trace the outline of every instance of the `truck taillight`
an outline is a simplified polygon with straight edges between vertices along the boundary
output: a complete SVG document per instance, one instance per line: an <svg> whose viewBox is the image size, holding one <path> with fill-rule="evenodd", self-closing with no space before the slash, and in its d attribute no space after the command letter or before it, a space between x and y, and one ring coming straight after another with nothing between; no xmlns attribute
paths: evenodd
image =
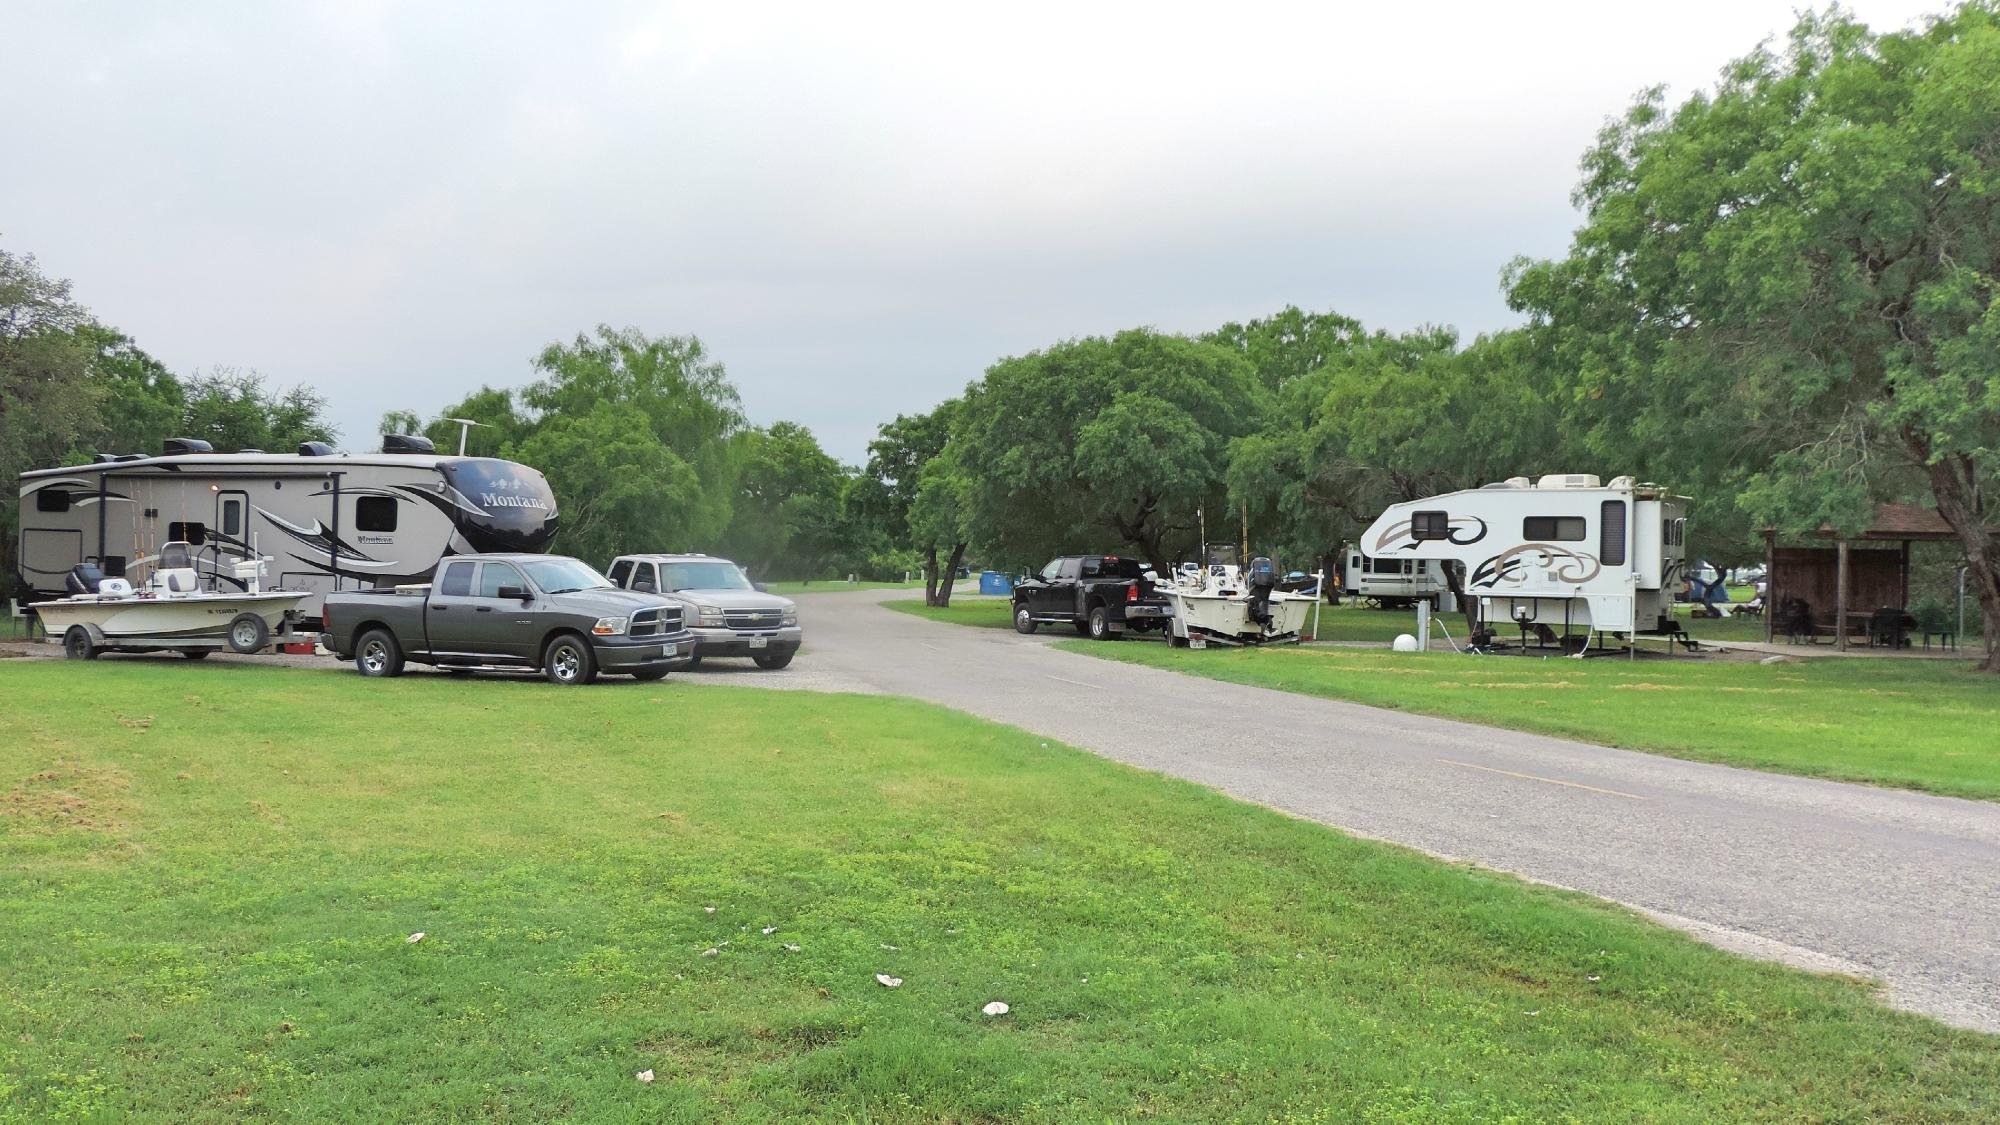
<svg viewBox="0 0 2000 1125"><path fill-rule="evenodd" d="M1134 582L1128 589L1128 595L1126 600L1129 602L1137 602L1140 596L1139 592L1138 583Z"/></svg>
<svg viewBox="0 0 2000 1125"><path fill-rule="evenodd" d="M323 604L322 608L321 623L323 631L331 632L334 626L332 621L330 607Z"/></svg>

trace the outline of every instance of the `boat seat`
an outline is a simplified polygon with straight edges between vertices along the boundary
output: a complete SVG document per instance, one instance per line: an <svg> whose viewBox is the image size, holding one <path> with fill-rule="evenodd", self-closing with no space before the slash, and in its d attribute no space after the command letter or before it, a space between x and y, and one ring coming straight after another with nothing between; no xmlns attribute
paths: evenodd
<svg viewBox="0 0 2000 1125"><path fill-rule="evenodd" d="M168 568L159 570L157 577L163 588L170 593L198 593L200 588L198 573L194 568Z"/></svg>
<svg viewBox="0 0 2000 1125"><path fill-rule="evenodd" d="M122 578L107 577L100 583L96 592L101 596L112 597L125 597L132 595L133 589L129 581Z"/></svg>

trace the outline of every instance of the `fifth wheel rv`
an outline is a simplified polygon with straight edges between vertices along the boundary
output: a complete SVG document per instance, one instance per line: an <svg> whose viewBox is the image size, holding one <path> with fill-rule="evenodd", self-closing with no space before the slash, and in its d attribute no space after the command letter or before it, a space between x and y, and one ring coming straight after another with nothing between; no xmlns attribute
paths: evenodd
<svg viewBox="0 0 2000 1125"><path fill-rule="evenodd" d="M427 581L443 557L467 552L543 552L557 529L556 502L542 473L513 461L437 454L427 438L389 435L380 454L338 454L323 443L307 442L293 456L252 450L217 454L206 441L170 438L162 456L100 454L92 464L28 472L21 475L19 586L35 601L63 596L70 568L90 558L110 577L143 574L168 542L186 541L194 549L200 577L224 588L237 583L234 563L260 555L273 558L269 580L279 589L312 591L299 612L316 620L325 593Z"/></svg>
<svg viewBox="0 0 2000 1125"><path fill-rule="evenodd" d="M1624 475L1605 485L1590 475L1552 475L1531 483L1526 477L1391 506L1366 531L1359 544L1370 557L1438 560L1463 567L1465 596L1478 599L1487 628L1511 622L1523 628L1626 634L1678 634L1671 616L1672 595L1681 583L1685 568L1684 538L1688 500Z"/></svg>

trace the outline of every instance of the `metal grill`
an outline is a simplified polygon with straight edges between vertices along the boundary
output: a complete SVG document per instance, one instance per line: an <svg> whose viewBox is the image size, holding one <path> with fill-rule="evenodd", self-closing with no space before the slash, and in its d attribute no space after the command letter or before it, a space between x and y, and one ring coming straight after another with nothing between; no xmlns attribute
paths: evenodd
<svg viewBox="0 0 2000 1125"><path fill-rule="evenodd" d="M743 630L774 629L780 625L781 613L777 610L729 611L725 613L725 622L729 628Z"/></svg>
<svg viewBox="0 0 2000 1125"><path fill-rule="evenodd" d="M678 607L636 611L631 617L628 634L632 636L648 636L680 631L682 612Z"/></svg>

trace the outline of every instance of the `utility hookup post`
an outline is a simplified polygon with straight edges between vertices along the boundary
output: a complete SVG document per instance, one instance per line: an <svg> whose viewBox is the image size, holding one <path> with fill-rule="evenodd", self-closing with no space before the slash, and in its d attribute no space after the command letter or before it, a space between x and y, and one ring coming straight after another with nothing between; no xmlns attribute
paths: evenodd
<svg viewBox="0 0 2000 1125"><path fill-rule="evenodd" d="M1427 652L1429 647L1431 618L1430 605L1428 599L1420 599L1416 602L1417 620L1417 628L1416 639L1418 652Z"/></svg>

